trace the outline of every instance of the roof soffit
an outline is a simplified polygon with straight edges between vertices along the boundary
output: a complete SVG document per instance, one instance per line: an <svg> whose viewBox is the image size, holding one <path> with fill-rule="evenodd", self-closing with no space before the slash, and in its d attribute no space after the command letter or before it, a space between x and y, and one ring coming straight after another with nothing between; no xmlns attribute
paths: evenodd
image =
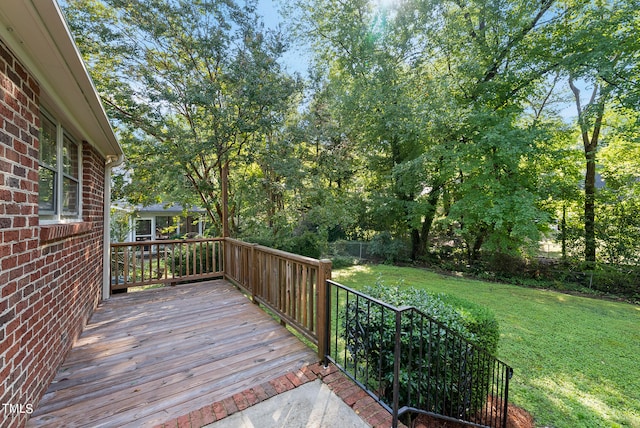
<svg viewBox="0 0 640 428"><path fill-rule="evenodd" d="M104 155L121 155L122 151L109 122L102 104L59 8L55 0L3 0L0 9L0 35L34 76L41 86L41 99L45 107L61 119L77 137L87 140Z"/></svg>

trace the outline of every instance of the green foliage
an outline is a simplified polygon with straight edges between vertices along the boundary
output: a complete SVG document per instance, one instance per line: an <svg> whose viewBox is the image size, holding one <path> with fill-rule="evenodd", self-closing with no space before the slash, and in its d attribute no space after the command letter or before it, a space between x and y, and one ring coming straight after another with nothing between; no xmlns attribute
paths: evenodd
<svg viewBox="0 0 640 428"><path fill-rule="evenodd" d="M398 286L387 286L381 277L377 278L375 286L363 288L364 293L396 307L413 306L441 323L449 329L458 333L479 347L492 354L496 352L500 335L498 323L494 314L488 309L464 299L443 293L433 294L417 288L405 287L402 280Z"/></svg>
<svg viewBox="0 0 640 428"><path fill-rule="evenodd" d="M245 238L246 241L292 253L314 258L320 258L325 252L325 242L315 233L309 231L305 231L300 234L293 234L286 236L273 236L268 234L264 235L253 235Z"/></svg>
<svg viewBox="0 0 640 428"><path fill-rule="evenodd" d="M212 223L221 226L223 171L240 160L246 149L252 151L270 133L281 125L300 88L298 80L284 73L277 59L284 53L285 45L280 33L264 31L254 3L173 1L163 2L108 0L68 0L65 7L70 26L75 34L109 113L114 120L126 152L129 180L126 195L134 203L152 203L158 198L166 198L187 206L196 203L205 208Z"/></svg>
<svg viewBox="0 0 640 428"><path fill-rule="evenodd" d="M335 255L331 257L332 264L332 268L335 269L345 268L357 264L358 260L357 258L346 256Z"/></svg>
<svg viewBox="0 0 640 428"><path fill-rule="evenodd" d="M462 319L462 324L469 333L470 340L479 347L495 355L498 348L498 343L500 338L499 325L494 313L488 308L454 296L441 293L436 296L441 299L444 304L453 307ZM419 291L424 292L424 290Z"/></svg>
<svg viewBox="0 0 640 428"><path fill-rule="evenodd" d="M640 425L640 377L629 375L635 373L640 352L639 309L637 305L614 301L581 297L537 288L527 288L501 283L477 281L449 275L445 276L428 270L384 265L361 265L333 272L333 278L340 283L361 290L382 275L383 281L391 282L403 277L405 288L418 288L430 293L441 293L462 298L489 309L495 314L500 326L501 335L497 356L514 368L514 376L510 382L509 401L524 408L532 414L538 426L552 426L560 428L634 427Z"/></svg>
<svg viewBox="0 0 640 428"><path fill-rule="evenodd" d="M308 231L306 231L300 235L291 237L285 244L285 250L293 253L315 258L320 258L322 251L321 246L322 244L318 235Z"/></svg>
<svg viewBox="0 0 640 428"><path fill-rule="evenodd" d="M368 252L371 256L376 257L388 263L393 263L408 259L408 253L406 244L400 240L394 237L388 232L381 232L373 237L369 245Z"/></svg>
<svg viewBox="0 0 640 428"><path fill-rule="evenodd" d="M131 231L130 221L132 214L128 212L119 209L111 208L110 237L112 242L125 242L128 236Z"/></svg>
<svg viewBox="0 0 640 428"><path fill-rule="evenodd" d="M587 248L596 248L599 262L630 264L638 262L638 120L638 0L603 2L576 0L560 3L548 0L538 2L473 0L463 3L448 0L391 2L320 0L285 0L290 25L312 50L312 69L306 82L282 68L282 56L292 40L279 31L264 30L253 2L181 1L66 0L64 11L128 157L127 171L118 177L114 195L136 204L173 200L185 206L199 205L207 210L213 234L221 233L223 170L229 167L229 214L232 235L245 238L256 237L277 247L312 254L324 253L333 239L371 239L377 256L390 263L403 260L448 262L459 258L476 270L487 266L482 262L503 257L529 259L537 253L541 237L557 226L564 259L584 258ZM606 186L586 195L584 173L586 163L596 166ZM575 122L567 111L567 102L579 101L581 107ZM571 81L580 94L569 92ZM585 141L597 143L591 151ZM586 153L598 157L586 162Z"/></svg>
<svg viewBox="0 0 640 428"><path fill-rule="evenodd" d="M590 284L593 288L615 296L624 296L629 298L633 301L640 302L640 269L636 266L600 266L600 268L595 270L593 278L590 280Z"/></svg>
<svg viewBox="0 0 640 428"><path fill-rule="evenodd" d="M640 181L637 174L640 169L640 133L638 125L640 121L640 112L626 109L617 111L608 116L608 121L611 125L610 137L605 141L605 145L600 152L600 172L606 186L600 190L598 196L598 204L596 234L599 243L601 259L609 263L628 264L640 264L640 231Z"/></svg>
<svg viewBox="0 0 640 428"><path fill-rule="evenodd" d="M499 338L498 325L494 315L488 310L458 298L442 295L435 295L413 288L387 287L379 279L375 286L362 289L365 294L396 307L413 306L436 322L423 319L419 313L403 312L401 324L402 342L400 382L401 405L413 406L440 414L461 418L467 415L472 415L484 405L488 386L483 381L487 374L486 367L473 363L477 359L474 348L462 345L456 336L462 337L490 353L495 353ZM384 309L378 305L362 306L352 302L347 305L344 322L347 336L346 345L354 361L371 370L367 376L376 379L376 373L381 373L383 378L377 388L383 395L387 403L392 403L392 388L396 322L392 312Z"/></svg>

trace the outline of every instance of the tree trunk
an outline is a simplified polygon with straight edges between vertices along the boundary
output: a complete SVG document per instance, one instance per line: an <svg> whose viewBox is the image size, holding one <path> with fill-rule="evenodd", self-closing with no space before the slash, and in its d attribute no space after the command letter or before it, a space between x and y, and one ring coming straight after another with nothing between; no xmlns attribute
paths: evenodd
<svg viewBox="0 0 640 428"><path fill-rule="evenodd" d="M472 250L471 257L472 262L476 262L479 258L480 250L481 249L485 239L487 231L486 228L481 228L477 236L476 236Z"/></svg>
<svg viewBox="0 0 640 428"><path fill-rule="evenodd" d="M221 171L221 182L222 204L222 231L223 237L229 237L229 219L228 196L228 184L229 164L228 160L223 163Z"/></svg>
<svg viewBox="0 0 640 428"><path fill-rule="evenodd" d="M584 257L586 262L595 263L596 259L595 214L595 202L596 188L595 184L596 170L596 155L604 113L604 106L609 90L608 88L602 88L598 85L595 86L590 100L584 110L581 105L580 95L580 91L575 85L571 77L568 82L575 97L579 123L582 137L586 163L586 167L584 184L585 194L584 217L585 249ZM593 129L590 136L590 129L589 118L593 118Z"/></svg>
<svg viewBox="0 0 640 428"><path fill-rule="evenodd" d="M411 228L411 238L412 244L411 259L415 261L421 256L421 251L422 245L421 238L419 230L415 228Z"/></svg>
<svg viewBox="0 0 640 428"><path fill-rule="evenodd" d="M596 262L595 216L595 196L596 190L595 183L596 161L595 150L585 151L586 164L585 181L585 201L584 212L585 250L585 262Z"/></svg>
<svg viewBox="0 0 640 428"><path fill-rule="evenodd" d="M439 199L443 189L439 186L431 190L428 197L429 206L425 213L425 217L422 223L420 232L414 229L412 232L412 238L414 230L418 236L417 243L411 242L414 243L412 251L412 259L416 260L417 259L422 258L427 255L428 251L430 230L434 220Z"/></svg>
<svg viewBox="0 0 640 428"><path fill-rule="evenodd" d="M567 258L567 251L566 228L567 225L566 220L566 212L567 214L566 201L563 205L562 209L561 232L562 254L562 258L563 262L566 262Z"/></svg>

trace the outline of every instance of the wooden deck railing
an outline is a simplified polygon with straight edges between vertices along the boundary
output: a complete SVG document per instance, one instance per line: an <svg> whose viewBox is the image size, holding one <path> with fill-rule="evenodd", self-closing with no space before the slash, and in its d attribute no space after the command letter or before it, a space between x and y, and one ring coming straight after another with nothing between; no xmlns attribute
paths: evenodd
<svg viewBox="0 0 640 428"><path fill-rule="evenodd" d="M145 241L111 244L111 290L119 290L137 286L160 285L220 277L224 276L223 265L223 238L218 238L208 239L178 240Z"/></svg>
<svg viewBox="0 0 640 428"><path fill-rule="evenodd" d="M212 238L188 240L147 241L111 244L111 291L140 286L169 284L221 277L225 277L251 296L254 302L264 305L285 323L291 326L318 347L318 356L323 359L326 351L327 290L326 281L331 278L331 261L314 259L274 249L229 238Z"/></svg>
<svg viewBox="0 0 640 428"><path fill-rule="evenodd" d="M225 238L225 276L249 294L255 302L264 305L276 314L281 320L294 328L318 347L318 355L323 357L325 352L327 307L326 282L331 276L331 261L314 259L254 244Z"/></svg>

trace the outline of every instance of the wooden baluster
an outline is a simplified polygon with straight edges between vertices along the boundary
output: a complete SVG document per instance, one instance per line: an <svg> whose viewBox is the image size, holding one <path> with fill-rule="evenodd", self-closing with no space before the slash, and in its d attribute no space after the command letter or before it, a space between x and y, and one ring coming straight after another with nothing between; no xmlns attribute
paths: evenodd
<svg viewBox="0 0 640 428"><path fill-rule="evenodd" d="M307 265L301 265L301 278L300 282L301 286L301 299L300 303L301 315L301 322L303 326L307 329L309 328L309 311L307 306L308 304L308 293L311 291L308 285L308 279L307 275L309 268Z"/></svg>
<svg viewBox="0 0 640 428"><path fill-rule="evenodd" d="M118 272L119 263L118 262L118 251L117 247L110 246L110 251L110 289L115 284L117 284ZM116 281L113 279L116 278Z"/></svg>
<svg viewBox="0 0 640 428"><path fill-rule="evenodd" d="M256 274L257 272L256 267L257 269L256 250L257 244L252 244L250 248L249 254L248 273L248 280L251 285L252 296L252 300L255 304L259 304L255 297L259 294L259 284L258 279Z"/></svg>
<svg viewBox="0 0 640 428"><path fill-rule="evenodd" d="M163 256L164 262L164 266L162 278L165 280L169 279L168 278L168 270L167 261L168 263L167 245L165 245L163 246L164 250L164 254Z"/></svg>
<svg viewBox="0 0 640 428"><path fill-rule="evenodd" d="M172 242L171 247L171 263L172 279L175 279L176 275L176 244Z"/></svg>
<svg viewBox="0 0 640 428"><path fill-rule="evenodd" d="M155 256L156 260L156 273L154 276L155 279L161 279L162 275L161 274L161 267L160 269L161 263L160 264L161 257L160 248L160 244L158 244L157 247Z"/></svg>
<svg viewBox="0 0 640 428"><path fill-rule="evenodd" d="M124 272L124 279L123 284L125 284L129 282L129 268L130 270L129 261L130 260L129 253L129 249L128 247L124 247L124 252L123 250L124 258L124 264L123 268Z"/></svg>
<svg viewBox="0 0 640 428"><path fill-rule="evenodd" d="M185 276L187 277L191 275L193 269L192 265L194 260L193 261L191 253L192 251L192 244L191 244L187 242L184 244L185 254Z"/></svg>
<svg viewBox="0 0 640 428"><path fill-rule="evenodd" d="M293 286L292 263L288 260L283 260L285 269L284 276L284 282L285 290L284 301L284 305L283 312L288 315L292 316L292 302L295 297L293 294Z"/></svg>
<svg viewBox="0 0 640 428"><path fill-rule="evenodd" d="M135 245L137 246L132 247L132 266L133 270L132 277L132 283L136 283L138 275L137 274L137 268L138 250L139 246Z"/></svg>

